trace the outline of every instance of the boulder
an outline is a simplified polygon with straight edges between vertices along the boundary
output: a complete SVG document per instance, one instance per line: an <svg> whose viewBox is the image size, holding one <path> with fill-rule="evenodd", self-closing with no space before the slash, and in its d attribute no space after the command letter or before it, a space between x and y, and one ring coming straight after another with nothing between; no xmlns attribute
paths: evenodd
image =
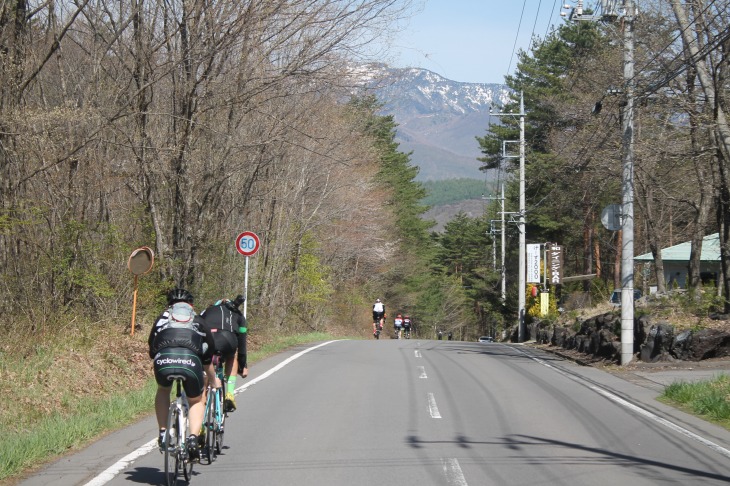
<svg viewBox="0 0 730 486"><path fill-rule="evenodd" d="M688 330L684 330L675 336L670 347L670 354L675 358L679 360L689 360L691 352L690 348L692 341L692 331Z"/></svg>
<svg viewBox="0 0 730 486"><path fill-rule="evenodd" d="M643 315L635 319L634 330L634 351L641 361L649 362L683 360L694 361L720 357L730 357L730 332L713 329L708 329L697 331L685 330L675 335L675 327L665 321L653 322L650 315ZM577 323L578 332L573 331L574 327L560 326L546 327L540 324L531 329L539 343L546 344L580 352L595 358L618 362L621 358L620 330L621 326L620 315L613 313L605 313ZM726 315L716 315L713 319L724 319Z"/></svg>
<svg viewBox="0 0 730 486"><path fill-rule="evenodd" d="M689 356L691 360L699 361L705 359L730 356L730 333L712 329L703 329L692 333L689 349Z"/></svg>
<svg viewBox="0 0 730 486"><path fill-rule="evenodd" d="M670 355L670 348L672 344L674 329L670 324L664 322L657 325L651 325L648 335L645 341L640 347L640 359L645 362L651 362L658 361Z"/></svg>

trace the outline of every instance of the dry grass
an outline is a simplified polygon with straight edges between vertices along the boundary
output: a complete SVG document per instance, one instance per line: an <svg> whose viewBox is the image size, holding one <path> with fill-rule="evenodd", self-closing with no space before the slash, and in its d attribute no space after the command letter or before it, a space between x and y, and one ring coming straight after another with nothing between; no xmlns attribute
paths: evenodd
<svg viewBox="0 0 730 486"><path fill-rule="evenodd" d="M57 334L35 335L28 331L24 335L22 330L12 333L17 339L4 343L0 355L0 369L4 377L0 382L0 424L3 430L10 431L26 429L41 419L55 413L63 414L71 411L77 401L90 396L108 395L115 391L141 389L151 374L151 367L147 352L146 335L136 334L132 336L108 324L94 323L64 329ZM18 404L30 413L18 415Z"/></svg>

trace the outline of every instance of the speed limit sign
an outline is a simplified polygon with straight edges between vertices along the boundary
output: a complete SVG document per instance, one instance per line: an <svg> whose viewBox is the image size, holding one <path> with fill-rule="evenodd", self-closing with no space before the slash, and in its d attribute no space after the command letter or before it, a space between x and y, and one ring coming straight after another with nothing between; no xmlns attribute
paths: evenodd
<svg viewBox="0 0 730 486"><path fill-rule="evenodd" d="M260 246L260 242L259 238L255 233L248 231L240 233L236 240L236 248L239 253L245 256L252 256L259 250Z"/></svg>

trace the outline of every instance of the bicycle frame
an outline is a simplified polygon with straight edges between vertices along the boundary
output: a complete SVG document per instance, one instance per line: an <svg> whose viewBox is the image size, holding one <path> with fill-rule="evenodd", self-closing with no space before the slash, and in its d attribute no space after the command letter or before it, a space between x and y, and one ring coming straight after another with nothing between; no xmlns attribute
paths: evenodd
<svg viewBox="0 0 730 486"><path fill-rule="evenodd" d="M227 414L224 407L224 402L226 381L222 364L219 356L216 356L215 371L221 383L221 388L214 388L212 383L208 383L205 411L205 421L206 443L204 454L207 458L209 464L213 462L217 455L221 453L223 441L224 425Z"/></svg>
<svg viewBox="0 0 730 486"><path fill-rule="evenodd" d="M169 408L165 440L166 449L164 463L167 486L176 486L181 469L185 478L189 482L191 477L193 464L189 459L185 442L188 432L188 420L189 404L182 383L184 376L171 376L176 390L176 399L172 401Z"/></svg>

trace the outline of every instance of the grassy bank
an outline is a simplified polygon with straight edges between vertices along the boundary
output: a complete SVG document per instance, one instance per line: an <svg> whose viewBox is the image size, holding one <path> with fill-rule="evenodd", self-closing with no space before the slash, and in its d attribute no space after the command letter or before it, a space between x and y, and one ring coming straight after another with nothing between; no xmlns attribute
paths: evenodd
<svg viewBox="0 0 730 486"><path fill-rule="evenodd" d="M681 382L674 383L668 386L661 397L663 401L722 426L730 430L730 375L722 374L711 380L693 383Z"/></svg>
<svg viewBox="0 0 730 486"><path fill-rule="evenodd" d="M119 429L153 413L154 395L156 388L146 350L146 336L120 339L118 332L110 336L103 330L97 330L92 341L97 345L80 349L77 342L61 339L53 340L53 344L37 346L35 353L29 356L21 356L28 351L19 347L20 355L3 350L0 354L0 368L4 376L0 392L0 429L7 440L0 441L0 483L11 483L16 478L67 453L81 449L108 432ZM252 346L249 352L249 366L294 345L333 339L328 333L311 333L303 335L274 336ZM101 343L107 343L117 351L105 348Z"/></svg>

